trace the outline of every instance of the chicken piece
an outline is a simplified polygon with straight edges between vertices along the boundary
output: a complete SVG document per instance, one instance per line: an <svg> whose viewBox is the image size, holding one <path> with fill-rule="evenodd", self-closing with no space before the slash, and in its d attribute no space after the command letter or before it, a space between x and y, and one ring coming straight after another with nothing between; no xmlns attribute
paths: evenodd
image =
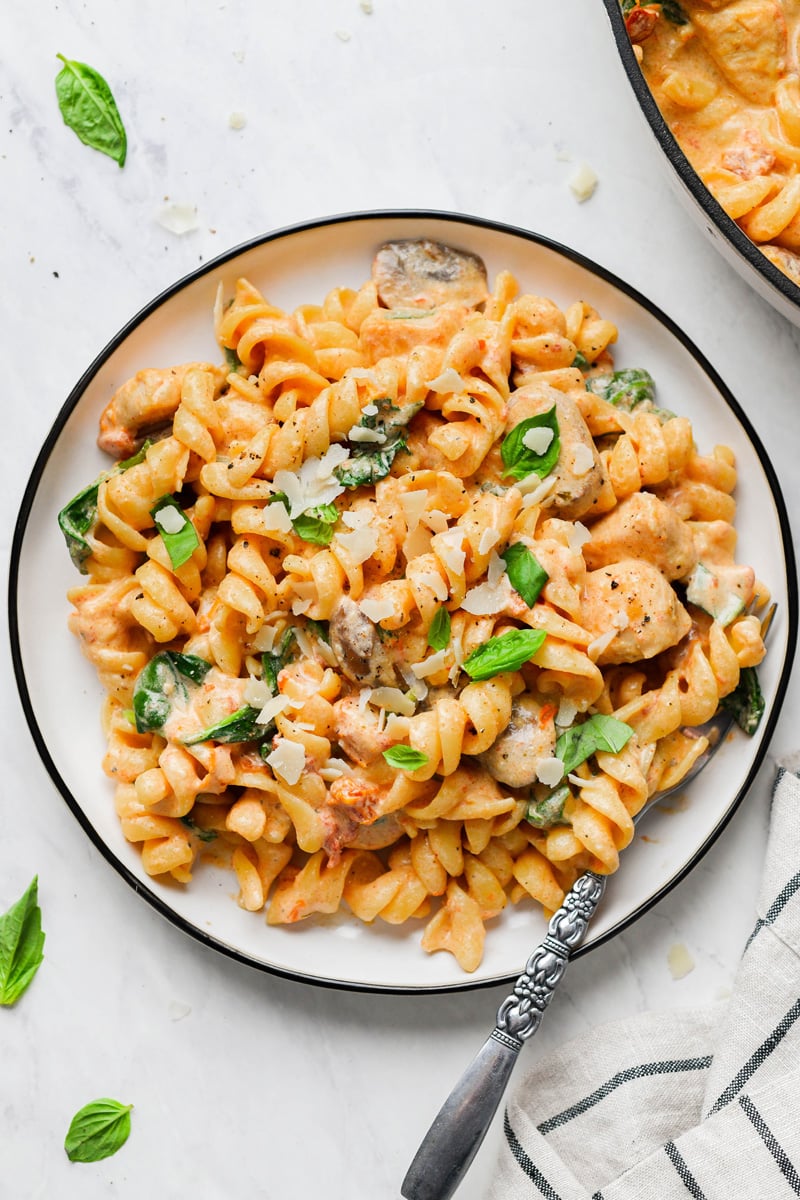
<svg viewBox="0 0 800 1200"><path fill-rule="evenodd" d="M428 239L408 239L385 243L379 248L373 261L372 274L381 303L390 309L405 308L431 308L450 302L456 302L472 309L486 300L488 295L486 267L478 256Z"/></svg>
<svg viewBox="0 0 800 1200"><path fill-rule="evenodd" d="M334 737L349 758L361 766L367 766L379 759L383 751L391 746L396 739L390 738L379 728L377 714L374 709L370 710L363 708L357 695L344 697L333 704L336 726Z"/></svg>
<svg viewBox="0 0 800 1200"><path fill-rule="evenodd" d="M145 434L168 423L174 415L181 401L181 391L186 373L194 368L213 374L217 387L222 385L225 375L221 369L207 363L189 363L165 369L148 368L140 371L117 390L101 415L99 424L98 447L118 459L129 457L137 451Z"/></svg>
<svg viewBox="0 0 800 1200"><path fill-rule="evenodd" d="M556 737L554 720L556 708L549 704L543 705L531 695L522 695L514 700L508 725L488 750L477 756L479 760L493 778L515 789L527 787L537 780L537 766L542 758L552 757L555 751Z"/></svg>
<svg viewBox="0 0 800 1200"><path fill-rule="evenodd" d="M697 556L691 531L674 510L651 493L639 492L630 496L591 526L591 540L583 546L583 556L588 568L594 569L624 558L643 559L655 565L668 580L685 578L695 566Z"/></svg>
<svg viewBox="0 0 800 1200"><path fill-rule="evenodd" d="M449 303L430 310L421 311L374 309L363 321L360 328L360 340L367 365L372 366L382 358L407 355L420 346L434 346L444 350L450 343L468 316L470 310L460 303Z"/></svg>
<svg viewBox="0 0 800 1200"><path fill-rule="evenodd" d="M329 628L330 644L342 671L349 679L360 684L370 686L380 683L389 686L395 686L397 682L395 671L389 656L381 641L377 627L350 597L342 597L331 614Z"/></svg>
<svg viewBox="0 0 800 1200"><path fill-rule="evenodd" d="M552 473L556 479L555 491L547 500L547 507L565 519L576 520L590 513L600 494L604 481L603 467L587 425L575 400L545 383L534 383L522 386L510 396L506 427L508 431L530 417L547 412L555 406L561 444L560 456Z"/></svg>
<svg viewBox="0 0 800 1200"><path fill-rule="evenodd" d="M692 626L691 618L672 588L658 569L649 563L631 559L625 559L588 573L584 587L582 617L583 625L595 638L617 629L615 636L597 657L597 664L606 665L633 662L651 658L677 643L688 634Z"/></svg>
<svg viewBox="0 0 800 1200"><path fill-rule="evenodd" d="M786 24L781 4L774 0L737 0L721 9L713 12L694 11L692 18L706 49L725 78L748 100L757 104L770 105L777 85L786 68L787 40Z"/></svg>

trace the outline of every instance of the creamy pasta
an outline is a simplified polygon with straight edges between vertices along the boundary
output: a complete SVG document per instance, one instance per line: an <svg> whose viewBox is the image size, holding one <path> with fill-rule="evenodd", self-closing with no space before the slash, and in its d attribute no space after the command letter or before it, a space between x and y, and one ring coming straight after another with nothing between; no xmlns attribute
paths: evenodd
<svg viewBox="0 0 800 1200"><path fill-rule="evenodd" d="M735 557L733 453L721 446L700 454L688 419L660 408L646 369L613 370L614 324L579 299L565 307L520 289L506 270L489 286L481 259L436 243L406 240L379 248L369 281L284 313L244 279L215 306L215 330L226 361L144 369L115 393L101 417L99 443L117 464L67 504L58 517L74 562L87 579L70 591L70 625L104 684L105 771L115 784L115 804L125 838L139 847L145 871L188 885L199 861L222 863L236 872L240 904L278 925L344 909L363 922L422 922L422 948L450 951L466 972L480 965L487 924L508 904L534 900L550 913L585 869L612 872L633 835L633 818L651 794L680 781L708 744L694 732L732 695L740 706L764 651L758 610L767 592Z"/></svg>
<svg viewBox="0 0 800 1200"><path fill-rule="evenodd" d="M646 79L661 112L691 164L723 208L779 269L800 285L800 82L797 39L800 34L800 2L793 0L667 0L662 4L640 4L638 0L621 0L626 22Z"/></svg>

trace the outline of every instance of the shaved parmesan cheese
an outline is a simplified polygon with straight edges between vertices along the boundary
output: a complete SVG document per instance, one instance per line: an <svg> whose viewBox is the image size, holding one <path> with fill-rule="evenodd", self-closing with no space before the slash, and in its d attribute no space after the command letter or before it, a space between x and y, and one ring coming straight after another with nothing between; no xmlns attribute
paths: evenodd
<svg viewBox="0 0 800 1200"><path fill-rule="evenodd" d="M428 686L420 679L416 677L411 666L405 663L398 663L397 668L403 677L415 699L419 702L425 699L428 693Z"/></svg>
<svg viewBox="0 0 800 1200"><path fill-rule="evenodd" d="M297 472L282 469L276 472L273 481L275 490L285 493L290 505L289 513L292 519L313 508L332 502L346 490L334 474L335 469L350 457L349 449L334 443L321 458L313 457L306 459Z"/></svg>
<svg viewBox="0 0 800 1200"><path fill-rule="evenodd" d="M685 944L681 943L674 943L668 951L668 961L669 969L673 979L677 981L689 974L695 968L695 962Z"/></svg>
<svg viewBox="0 0 800 1200"><path fill-rule="evenodd" d="M316 651L325 663L332 667L339 667L339 664L331 646L321 638L317 638Z"/></svg>
<svg viewBox="0 0 800 1200"><path fill-rule="evenodd" d="M270 755L265 760L272 769L283 781L292 786L298 782L304 770L306 757L305 747L301 744L286 738L277 738L275 747Z"/></svg>
<svg viewBox="0 0 800 1200"><path fill-rule="evenodd" d="M593 787L604 786L603 776L589 777L585 777L575 773L570 773L567 777L569 781L579 788L585 789L589 789Z"/></svg>
<svg viewBox="0 0 800 1200"><path fill-rule="evenodd" d="M414 715L416 705L413 699L399 689L392 687L379 687L372 690L370 702L373 706L406 716Z"/></svg>
<svg viewBox="0 0 800 1200"><path fill-rule="evenodd" d="M624 610L619 610L613 614L610 620L611 625L617 630L622 631L629 627L630 621L628 614Z"/></svg>
<svg viewBox="0 0 800 1200"><path fill-rule="evenodd" d="M444 393L461 392L465 390L463 381L459 373L452 368L448 368L436 378L427 382L427 387L432 391L436 393Z"/></svg>
<svg viewBox="0 0 800 1200"><path fill-rule="evenodd" d="M353 425L348 432L347 437L350 442L360 442L364 443L368 442L382 444L386 442L387 436L384 432L361 425Z"/></svg>
<svg viewBox="0 0 800 1200"><path fill-rule="evenodd" d="M593 195L598 183L598 177L592 168L583 162L578 168L569 181L570 188L578 203L583 203Z"/></svg>
<svg viewBox="0 0 800 1200"><path fill-rule="evenodd" d="M408 724L407 719L394 713L390 713L387 717L384 732L386 737L392 741L398 741L402 740L408 736Z"/></svg>
<svg viewBox="0 0 800 1200"><path fill-rule="evenodd" d="M605 651L617 635L617 629L611 629L594 639L587 647L587 654L592 661L596 661L599 656Z"/></svg>
<svg viewBox="0 0 800 1200"><path fill-rule="evenodd" d="M435 533L442 533L447 531L449 527L448 519L445 513L437 509L432 509L427 513L423 513L422 520L425 525Z"/></svg>
<svg viewBox="0 0 800 1200"><path fill-rule="evenodd" d="M359 602L359 606L362 612L372 621L376 623L390 617L394 614L394 605L390 599L386 598L376 598L372 599L366 598Z"/></svg>
<svg viewBox="0 0 800 1200"><path fill-rule="evenodd" d="M565 696L563 696L560 702L558 710L555 719L555 724L560 727L567 727L571 726L578 711L578 707L572 700Z"/></svg>
<svg viewBox="0 0 800 1200"><path fill-rule="evenodd" d="M289 697L282 695L268 698L262 708L256 720L258 724L268 725L274 720L276 716L293 706L293 702Z"/></svg>
<svg viewBox="0 0 800 1200"><path fill-rule="evenodd" d="M370 528L359 528L350 533L341 533L336 535L336 541L352 558L355 564L359 565L367 561L376 550L378 538L377 531Z"/></svg>
<svg viewBox="0 0 800 1200"><path fill-rule="evenodd" d="M512 589L507 575L502 575L499 582L493 585L487 581L468 590L461 605L463 610L473 615L495 615L501 612L512 600Z"/></svg>
<svg viewBox="0 0 800 1200"><path fill-rule="evenodd" d="M523 445L537 455L543 455L549 447L555 435L554 430L545 426L541 426L532 428L525 433L522 438Z"/></svg>
<svg viewBox="0 0 800 1200"><path fill-rule="evenodd" d="M580 477L587 474L594 467L594 456L590 447L583 443L578 443L573 450L573 471L576 476Z"/></svg>
<svg viewBox="0 0 800 1200"><path fill-rule="evenodd" d="M308 611L312 605L313 601L311 598L302 598L298 597L292 601L291 608L293 615L302 615Z"/></svg>
<svg viewBox="0 0 800 1200"><path fill-rule="evenodd" d="M411 669L418 678L425 678L438 672L444 669L447 650L444 649L429 656L421 662L416 664L411 664Z"/></svg>
<svg viewBox="0 0 800 1200"><path fill-rule="evenodd" d="M517 488L523 495L522 509L541 504L545 500L549 498L557 485L557 477L552 474L541 479L534 473L527 476L516 484Z"/></svg>
<svg viewBox="0 0 800 1200"><path fill-rule="evenodd" d="M489 553L500 540L500 534L496 530L487 528L481 536L478 546L478 552L482 555Z"/></svg>
<svg viewBox="0 0 800 1200"><path fill-rule="evenodd" d="M285 504L281 501L275 501L264 506L262 517L264 529L269 532L289 533L292 528L292 521Z"/></svg>
<svg viewBox="0 0 800 1200"><path fill-rule="evenodd" d="M496 554L492 554L488 565L487 574L487 581L490 587L494 587L498 584L501 578L506 572L506 563L501 557Z"/></svg>
<svg viewBox="0 0 800 1200"><path fill-rule="evenodd" d="M370 510L366 509L360 510L345 510L341 515L342 522L351 529L363 528L371 523L373 514Z"/></svg>
<svg viewBox="0 0 800 1200"><path fill-rule="evenodd" d="M433 571L419 572L415 577L414 581L419 586L425 587L429 588L434 598L441 602L445 602L449 597L449 590L445 582L440 575Z"/></svg>
<svg viewBox="0 0 800 1200"><path fill-rule="evenodd" d="M186 523L186 519L179 510L170 505L159 509L154 516L154 520L156 524L160 529L169 534L174 534L180 532L184 527Z"/></svg>
<svg viewBox="0 0 800 1200"><path fill-rule="evenodd" d="M423 489L418 491L402 493L400 497L400 504L404 513L409 533L414 532L425 509L428 497L428 491Z"/></svg>
<svg viewBox="0 0 800 1200"><path fill-rule="evenodd" d="M369 687L360 689L359 693L358 704L359 711L362 715L366 712L366 708L369 702L371 694L371 690Z"/></svg>
<svg viewBox="0 0 800 1200"><path fill-rule="evenodd" d="M268 686L264 680L251 676L248 680L243 691L243 702L253 707L261 707L270 701L272 695Z"/></svg>
<svg viewBox="0 0 800 1200"><path fill-rule="evenodd" d="M568 541L569 549L574 553L581 553L583 547L587 542L591 540L591 533L580 521L576 521L570 528L568 534Z"/></svg>
<svg viewBox="0 0 800 1200"><path fill-rule="evenodd" d="M186 204L170 203L161 207L156 215L156 220L160 226L169 232L178 236L182 236L199 228L198 213L196 207Z"/></svg>
<svg viewBox="0 0 800 1200"><path fill-rule="evenodd" d="M432 537L431 532L418 523L404 540L402 548L405 559L409 561L428 553L431 549L431 543Z"/></svg>
<svg viewBox="0 0 800 1200"><path fill-rule="evenodd" d="M463 548L464 530L457 526L446 531L436 535L436 551L438 556L450 573L454 575L461 575L464 569L466 554Z"/></svg>
<svg viewBox="0 0 800 1200"><path fill-rule="evenodd" d="M564 773L564 764L561 759L554 757L543 757L537 764L536 769L537 779L546 786L553 787L557 786L562 780Z"/></svg>
<svg viewBox="0 0 800 1200"><path fill-rule="evenodd" d="M272 650L277 632L275 626L266 624L258 631L252 643L253 649L257 652L269 652Z"/></svg>
<svg viewBox="0 0 800 1200"><path fill-rule="evenodd" d="M295 640L300 651L304 657L313 657L313 646L310 638L304 629L298 626L294 631Z"/></svg>

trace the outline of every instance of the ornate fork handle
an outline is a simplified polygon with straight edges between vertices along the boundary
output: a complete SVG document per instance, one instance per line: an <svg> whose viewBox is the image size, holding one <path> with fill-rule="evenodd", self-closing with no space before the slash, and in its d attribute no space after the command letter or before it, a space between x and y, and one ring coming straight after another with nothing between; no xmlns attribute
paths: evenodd
<svg viewBox="0 0 800 1200"><path fill-rule="evenodd" d="M478 1150L500 1102L512 1070L524 1042L536 1032L555 991L566 970L572 952L582 943L593 915L605 891L606 877L588 871L578 879L549 923L547 935L528 960L511 993L498 1008L496 1026L443 1105L420 1146L402 1184L401 1193L408 1200L450 1200Z"/></svg>

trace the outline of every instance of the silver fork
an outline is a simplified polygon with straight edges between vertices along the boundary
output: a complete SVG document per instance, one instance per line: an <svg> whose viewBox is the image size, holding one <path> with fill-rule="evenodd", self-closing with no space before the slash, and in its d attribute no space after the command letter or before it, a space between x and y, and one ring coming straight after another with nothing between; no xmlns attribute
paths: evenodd
<svg viewBox="0 0 800 1200"><path fill-rule="evenodd" d="M591 920L605 892L608 877L589 870L579 877L549 922L546 936L534 951L510 993L499 1006L493 1030L444 1103L419 1148L404 1179L400 1193L408 1200L449 1200L472 1163L498 1107L522 1046L536 1031L573 954L584 940ZM690 732L709 737L709 745L690 770L674 787L653 794L634 819L636 825L652 807L686 786L701 772L721 745L735 718L723 709L708 722ZM773 603L762 621L762 638L766 633L776 611Z"/></svg>

